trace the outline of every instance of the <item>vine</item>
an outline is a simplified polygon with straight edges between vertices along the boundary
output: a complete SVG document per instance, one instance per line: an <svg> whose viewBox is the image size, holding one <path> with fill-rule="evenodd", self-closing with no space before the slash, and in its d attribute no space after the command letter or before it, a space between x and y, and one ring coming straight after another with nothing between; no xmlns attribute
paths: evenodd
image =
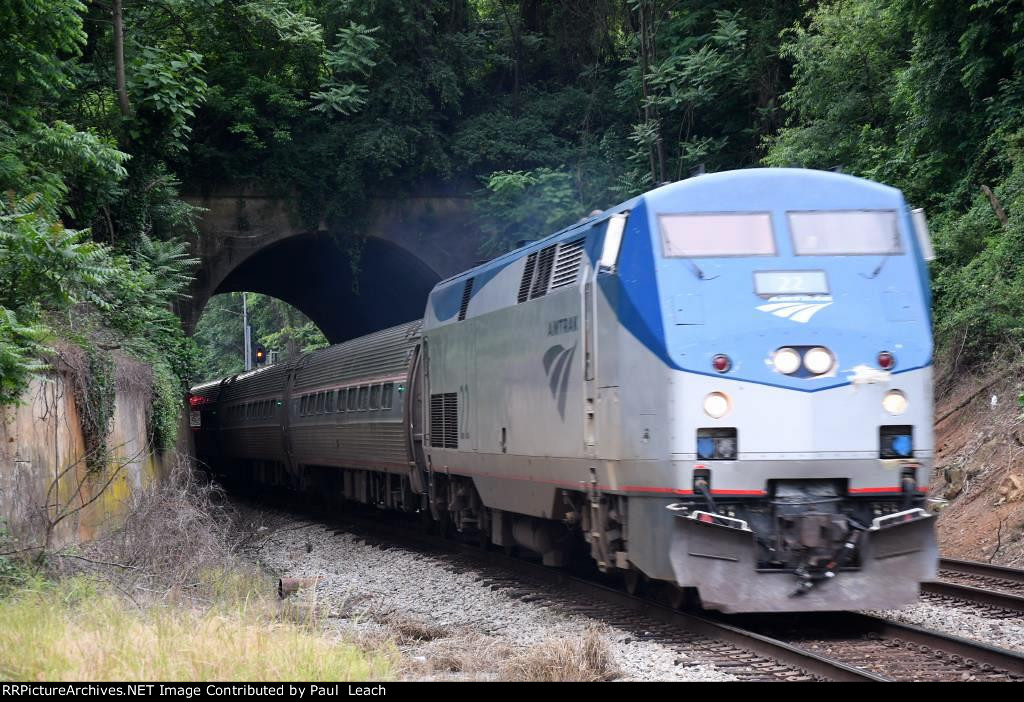
<svg viewBox="0 0 1024 702"><path fill-rule="evenodd" d="M85 445L85 458L87 469L91 472L102 471L110 462L110 453L107 440L115 410L117 374L116 365L110 354L87 346L84 350L84 363L74 370L74 397Z"/></svg>

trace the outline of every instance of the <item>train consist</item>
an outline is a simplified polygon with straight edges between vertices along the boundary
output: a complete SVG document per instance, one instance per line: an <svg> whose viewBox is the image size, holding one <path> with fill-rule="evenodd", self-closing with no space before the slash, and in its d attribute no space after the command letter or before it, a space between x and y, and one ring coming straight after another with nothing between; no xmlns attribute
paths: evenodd
<svg viewBox="0 0 1024 702"><path fill-rule="evenodd" d="M198 386L190 396L197 451L206 464L237 478L410 512L499 546L524 548L554 567L583 550L605 571L621 573L631 588L645 581L662 581L678 602L696 592L704 606L730 612L885 608L915 601L920 583L936 576L937 552L932 517L923 509L932 457L930 292L925 261L932 255L923 216L910 210L898 190L851 176L800 169L753 169L700 176L661 187L436 285L428 297L424 318L259 370Z"/></svg>

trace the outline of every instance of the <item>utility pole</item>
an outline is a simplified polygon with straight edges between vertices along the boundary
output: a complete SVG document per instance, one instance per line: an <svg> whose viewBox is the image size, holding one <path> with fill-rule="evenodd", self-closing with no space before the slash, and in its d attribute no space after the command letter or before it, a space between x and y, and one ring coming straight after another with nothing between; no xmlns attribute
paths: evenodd
<svg viewBox="0 0 1024 702"><path fill-rule="evenodd" d="M243 291L242 295L243 305L243 320L244 352L244 367L246 372L252 370L252 355L251 332L251 328L248 321L247 306L247 293Z"/></svg>

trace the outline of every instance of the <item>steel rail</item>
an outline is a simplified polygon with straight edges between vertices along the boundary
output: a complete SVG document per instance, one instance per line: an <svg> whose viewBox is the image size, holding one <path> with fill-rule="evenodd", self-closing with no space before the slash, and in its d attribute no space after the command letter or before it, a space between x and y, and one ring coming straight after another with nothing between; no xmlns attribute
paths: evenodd
<svg viewBox="0 0 1024 702"><path fill-rule="evenodd" d="M1024 677L1024 654L966 639L957 636L860 613L846 613L859 624L883 637L899 639L942 651L1000 670L1004 670L1018 677Z"/></svg>
<svg viewBox="0 0 1024 702"><path fill-rule="evenodd" d="M495 551L401 527L392 522L383 524L372 519L345 515L333 517L332 521L353 524L371 530L375 534L387 534L395 538L463 555L487 564L526 574L530 577L550 585L572 590L576 594L636 613L706 638L725 643L803 671L812 676L833 681L850 682L888 682L889 678L851 666L829 657L735 625L695 614L679 611L666 606L584 578Z"/></svg>
<svg viewBox="0 0 1024 702"><path fill-rule="evenodd" d="M921 583L921 592L942 596L1016 612L1024 614L1024 596L976 587L963 584L944 581Z"/></svg>
<svg viewBox="0 0 1024 702"><path fill-rule="evenodd" d="M1004 580L1016 583L1024 584L1024 569L1019 569L1003 566L972 561L947 558L940 558L939 566L940 570L945 570L969 575L973 575Z"/></svg>

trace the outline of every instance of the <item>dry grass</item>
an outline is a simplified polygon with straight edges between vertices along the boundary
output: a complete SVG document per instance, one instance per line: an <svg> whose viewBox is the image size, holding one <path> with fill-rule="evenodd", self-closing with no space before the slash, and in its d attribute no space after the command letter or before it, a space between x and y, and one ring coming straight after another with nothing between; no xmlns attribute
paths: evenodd
<svg viewBox="0 0 1024 702"><path fill-rule="evenodd" d="M503 668L501 677L505 680L527 682L593 682L613 680L621 674L616 664L606 637L600 627L590 627L580 636L567 639L550 639L532 647L525 652L508 660Z"/></svg>
<svg viewBox="0 0 1024 702"><path fill-rule="evenodd" d="M117 563L127 567L105 572L122 580L128 578L149 589L186 589L218 583L208 573L244 569L236 555L237 545L247 535L238 529L222 493L216 485L200 480L183 459L176 461L167 479L135 493L123 527L88 546L89 557L108 563Z"/></svg>
<svg viewBox="0 0 1024 702"><path fill-rule="evenodd" d="M282 621L273 610L256 601L230 603L235 606L206 609L155 606L139 609L125 606L124 600L107 592L103 583L79 576L55 584L38 581L0 602L0 679L44 681L151 680L361 680L390 678L396 660L393 647L366 651L350 643L327 640L314 629Z"/></svg>
<svg viewBox="0 0 1024 702"><path fill-rule="evenodd" d="M498 638L463 629L429 637L410 638L407 624L403 624L404 635L392 626L382 631L380 635L397 641L401 647L402 655L399 673L403 679L474 679L479 680L592 682L613 680L621 675L602 627L592 626L578 636L548 639L526 647L516 647Z"/></svg>
<svg viewBox="0 0 1024 702"><path fill-rule="evenodd" d="M405 653L401 673L407 679L466 677L492 679L499 677L502 664L515 654L513 649L501 640L469 631L462 631L424 643Z"/></svg>
<svg viewBox="0 0 1024 702"><path fill-rule="evenodd" d="M123 528L81 549L55 554L49 581L37 575L0 598L0 680L295 680L375 680L393 678L398 662L397 647L389 640L376 641L374 646L357 645L350 638L327 634L314 587L285 603L277 599L274 579L237 555L239 544L253 535L242 528L216 488L197 480L181 462L166 482L137 494Z"/></svg>
<svg viewBox="0 0 1024 702"><path fill-rule="evenodd" d="M408 644L433 641L448 636L450 632L446 627L398 612L391 611L383 614L378 614L374 617L383 628L389 634L400 644Z"/></svg>

